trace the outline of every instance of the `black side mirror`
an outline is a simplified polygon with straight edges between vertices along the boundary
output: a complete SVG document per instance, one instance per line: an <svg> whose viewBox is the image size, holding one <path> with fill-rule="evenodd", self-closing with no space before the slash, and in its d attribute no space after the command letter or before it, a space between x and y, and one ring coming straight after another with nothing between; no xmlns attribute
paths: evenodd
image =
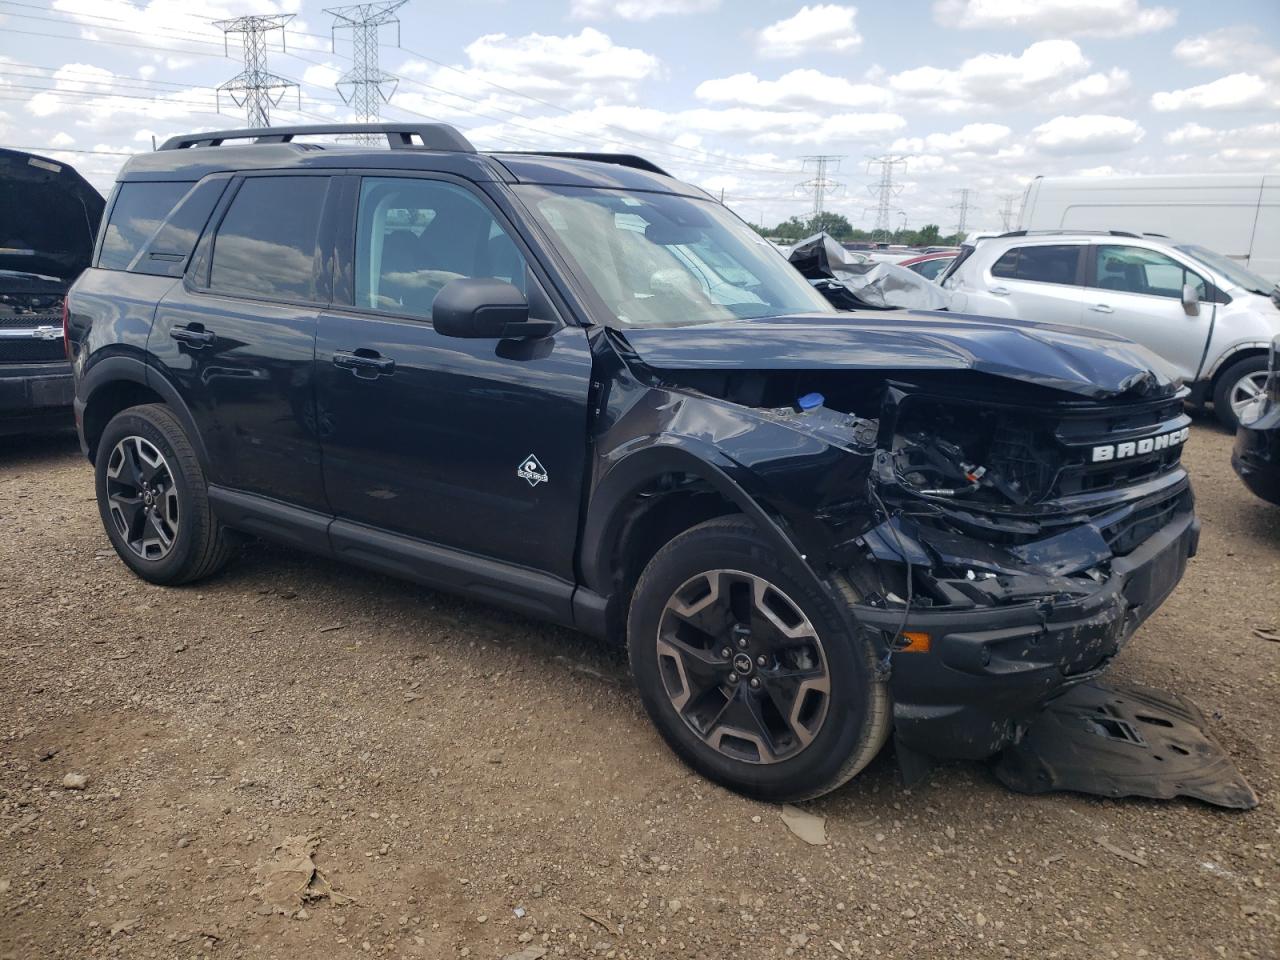
<svg viewBox="0 0 1280 960"><path fill-rule="evenodd" d="M542 337L553 333L557 326L553 321L530 319L528 300L513 284L493 278L459 278L445 284L434 299L431 319L435 330L443 336L472 339L518 339Z"/></svg>
<svg viewBox="0 0 1280 960"><path fill-rule="evenodd" d="M1189 316L1193 317L1198 316L1200 311L1199 298L1196 288L1192 285L1188 283L1183 285L1181 293L1181 302L1185 313Z"/></svg>

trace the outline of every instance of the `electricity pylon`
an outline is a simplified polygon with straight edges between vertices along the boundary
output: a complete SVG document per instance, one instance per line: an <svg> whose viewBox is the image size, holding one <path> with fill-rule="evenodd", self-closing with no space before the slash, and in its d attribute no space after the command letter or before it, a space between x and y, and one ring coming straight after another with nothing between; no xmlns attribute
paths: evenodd
<svg viewBox="0 0 1280 960"><path fill-rule="evenodd" d="M381 2L362 3L325 9L335 20L331 29L331 40L336 50L336 29L352 29L353 45L352 67L335 84L341 97L353 110L359 123L375 123L379 121L381 103L388 102L395 89L399 78L380 70L378 36L380 26L396 25L396 44L399 45L399 21L395 11L408 0L381 0ZM371 143L379 142L381 138L375 135L359 135L356 139Z"/></svg>
<svg viewBox="0 0 1280 960"><path fill-rule="evenodd" d="M269 72L267 65L267 34L279 28L284 49L284 26L293 19L294 14L244 16L217 21L213 24L224 32L224 44L229 53L229 36L234 33L243 34L244 68L242 72L217 88L216 99L219 112L221 94L226 92L235 104L246 109L247 125L250 129L270 126L270 108L278 105L290 88L298 90L300 108L300 90L295 82Z"/></svg>

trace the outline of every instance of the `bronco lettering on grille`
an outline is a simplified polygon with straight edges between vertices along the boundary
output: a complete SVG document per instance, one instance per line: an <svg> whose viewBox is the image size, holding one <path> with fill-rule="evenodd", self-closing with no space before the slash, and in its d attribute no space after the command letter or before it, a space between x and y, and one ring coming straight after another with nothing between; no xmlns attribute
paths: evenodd
<svg viewBox="0 0 1280 960"><path fill-rule="evenodd" d="M1095 446L1092 450L1091 461L1095 463L1129 458L1143 455L1177 446L1185 442L1189 436L1189 427L1167 433L1134 441Z"/></svg>

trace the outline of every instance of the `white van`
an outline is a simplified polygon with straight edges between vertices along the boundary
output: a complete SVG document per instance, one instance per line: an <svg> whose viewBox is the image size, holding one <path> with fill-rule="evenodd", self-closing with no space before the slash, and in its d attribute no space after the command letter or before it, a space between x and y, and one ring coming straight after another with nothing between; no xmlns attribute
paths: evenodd
<svg viewBox="0 0 1280 960"><path fill-rule="evenodd" d="M1280 174L1209 174L1092 178L1036 177L1024 193L1018 228L1031 231L1052 230L1119 230L1175 237L1224 255L1272 282L1280 282Z"/></svg>

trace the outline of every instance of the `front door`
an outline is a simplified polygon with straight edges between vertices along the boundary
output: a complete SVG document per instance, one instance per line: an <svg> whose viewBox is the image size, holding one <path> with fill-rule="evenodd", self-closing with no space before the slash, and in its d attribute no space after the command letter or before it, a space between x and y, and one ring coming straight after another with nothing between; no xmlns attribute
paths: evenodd
<svg viewBox="0 0 1280 960"><path fill-rule="evenodd" d="M231 199L215 215L184 281L176 284L161 302L147 343L152 363L178 388L193 415L209 455L211 482L318 510L326 509L314 417L314 350L318 311L329 295L329 275L320 253L325 205L333 178L325 176L262 176L233 184Z"/></svg>
<svg viewBox="0 0 1280 960"><path fill-rule="evenodd" d="M321 431L325 484L331 507L339 517L409 537L548 572L570 581L586 460L587 405L592 363L584 329L570 324L543 342L468 340L440 336L431 325L432 302L444 283L459 277L494 277L515 283L536 303L546 302L527 254L486 198L469 185L421 177L363 177L354 191L357 206L355 240L346 257L353 265L349 307L332 307L320 315L317 348L318 424Z"/></svg>
<svg viewBox="0 0 1280 960"><path fill-rule="evenodd" d="M1098 244L1088 272L1084 314L1088 325L1131 339L1147 347L1167 361L1178 375L1189 382L1197 379L1212 324L1214 306L1206 281L1189 268L1157 250L1119 244ZM1196 288L1200 301L1199 314L1192 316L1187 314L1181 302L1183 284Z"/></svg>

